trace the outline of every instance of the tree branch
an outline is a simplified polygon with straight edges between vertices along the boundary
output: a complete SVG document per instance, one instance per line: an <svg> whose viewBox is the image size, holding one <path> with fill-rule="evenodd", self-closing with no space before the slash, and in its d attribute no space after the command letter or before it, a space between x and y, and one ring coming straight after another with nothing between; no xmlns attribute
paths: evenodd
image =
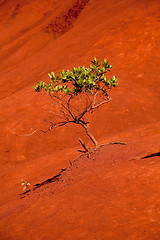
<svg viewBox="0 0 160 240"><path fill-rule="evenodd" d="M92 107L91 111L93 109L95 109L106 103L108 103L111 99L110 97L109 99L100 103L93 107Z"/></svg>
<svg viewBox="0 0 160 240"><path fill-rule="evenodd" d="M63 126L69 123L75 123L75 121L66 121L64 122L60 122L53 124L46 130L37 129L31 133L26 135L18 135L21 136L30 136L39 131L45 133L55 128Z"/></svg>

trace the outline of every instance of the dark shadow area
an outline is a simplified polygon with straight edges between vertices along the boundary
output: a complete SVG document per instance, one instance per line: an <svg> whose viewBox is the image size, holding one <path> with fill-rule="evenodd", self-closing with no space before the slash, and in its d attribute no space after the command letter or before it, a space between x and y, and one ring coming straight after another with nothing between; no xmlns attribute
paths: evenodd
<svg viewBox="0 0 160 240"><path fill-rule="evenodd" d="M63 172L67 170L65 167L64 169L63 169L56 175L51 178L48 179L40 183L36 184L33 186L33 190L40 188L40 187L45 185L51 183L58 181L59 181L59 177L61 176Z"/></svg>
<svg viewBox="0 0 160 240"><path fill-rule="evenodd" d="M158 153L153 153L145 156L141 158L144 159L149 158L157 156L160 156L160 152L156 152Z"/></svg>
<svg viewBox="0 0 160 240"><path fill-rule="evenodd" d="M31 189L28 189L28 190L20 194L20 196L22 196L20 199L26 198L25 197L27 194L28 196L30 191L31 193Z"/></svg>
<svg viewBox="0 0 160 240"><path fill-rule="evenodd" d="M52 183L56 181L59 181L59 176L60 178L61 174L57 174L57 175L42 182L35 185L34 186L33 190L34 190L41 187L42 186L46 185L47 184Z"/></svg>
<svg viewBox="0 0 160 240"><path fill-rule="evenodd" d="M99 148L95 149L90 149L86 151L77 150L80 152L82 152L84 153L80 155L75 159L71 162L70 160L70 167L61 169L61 171L56 175L51 178L48 179L40 183L38 183L34 185L33 186L32 190L36 190L37 189L43 186L54 182L58 182L63 173L64 172L69 169L69 168L73 166L73 162L74 164L77 160L79 158L86 155L86 157L91 159L94 160L96 159L91 155L93 154L97 151L102 147L106 145L110 145L114 144L112 145L118 144L123 145L127 145L126 143L117 141L115 142L113 142L105 144L100 145ZM22 196L21 199L24 198L25 198L26 195L30 195L28 194L31 190L31 189L28 190L20 194Z"/></svg>

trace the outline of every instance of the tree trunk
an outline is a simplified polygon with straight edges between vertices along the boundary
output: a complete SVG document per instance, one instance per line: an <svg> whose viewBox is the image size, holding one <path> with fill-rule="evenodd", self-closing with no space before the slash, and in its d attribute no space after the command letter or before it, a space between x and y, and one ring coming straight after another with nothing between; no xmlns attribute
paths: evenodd
<svg viewBox="0 0 160 240"><path fill-rule="evenodd" d="M98 142L96 140L93 135L89 132L89 128L88 124L84 125L86 124L80 123L84 129L85 129L86 133L95 146L95 148L98 148L99 146Z"/></svg>

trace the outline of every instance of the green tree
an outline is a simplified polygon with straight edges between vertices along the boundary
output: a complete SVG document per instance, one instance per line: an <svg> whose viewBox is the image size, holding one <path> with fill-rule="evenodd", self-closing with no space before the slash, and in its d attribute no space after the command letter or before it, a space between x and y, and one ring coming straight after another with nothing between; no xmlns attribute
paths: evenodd
<svg viewBox="0 0 160 240"><path fill-rule="evenodd" d="M95 146L96 149L99 146L97 141L93 135L89 130L89 115L93 113L97 109L101 106L107 103L111 100L108 94L108 90L118 85L118 79L113 76L110 79L106 78L106 73L110 71L112 67L105 58L100 65L98 58L94 58L91 64L88 68L82 67L80 66L76 68L74 67L71 72L69 70L61 72L56 76L53 71L49 76L51 80L49 83L41 82L43 81L38 82L34 89L38 92L42 91L46 91L48 95L52 100L54 104L54 112L49 122L50 126L46 131L41 130L42 132L46 132L53 129L57 127L63 126L69 123L74 123L82 126L88 136Z"/></svg>

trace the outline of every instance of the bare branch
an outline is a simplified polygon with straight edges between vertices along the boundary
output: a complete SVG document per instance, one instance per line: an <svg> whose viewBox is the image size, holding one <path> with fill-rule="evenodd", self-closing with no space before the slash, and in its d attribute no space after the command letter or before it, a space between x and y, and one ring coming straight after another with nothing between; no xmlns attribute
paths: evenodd
<svg viewBox="0 0 160 240"><path fill-rule="evenodd" d="M94 106L96 102L96 98L99 92L100 91L97 91L94 96L94 98L93 102L92 107Z"/></svg>
<svg viewBox="0 0 160 240"><path fill-rule="evenodd" d="M75 122L76 120L76 118L73 114L70 109L70 101L71 101L73 97L71 96L68 101L67 104L68 108L67 109L69 113L73 119Z"/></svg>
<svg viewBox="0 0 160 240"><path fill-rule="evenodd" d="M100 103L93 107L91 108L94 109L95 109L106 103L108 103L111 99L110 97L109 99Z"/></svg>
<svg viewBox="0 0 160 240"><path fill-rule="evenodd" d="M64 115L65 120L66 118L68 122L69 120L69 114L67 114L64 110L60 109L60 113L61 113L63 117Z"/></svg>
<svg viewBox="0 0 160 240"><path fill-rule="evenodd" d="M92 101L86 92L85 93L85 94L90 103L88 107L90 107L92 105Z"/></svg>
<svg viewBox="0 0 160 240"><path fill-rule="evenodd" d="M99 103L100 104L98 104L94 106L94 105L89 108L84 110L78 117L78 120L79 122L86 113L96 109L102 105L109 102L111 99L112 98L109 99L104 101Z"/></svg>
<svg viewBox="0 0 160 240"><path fill-rule="evenodd" d="M89 151L84 142L80 137L79 140L79 141L85 150L86 151L81 151L84 152L88 152Z"/></svg>
<svg viewBox="0 0 160 240"><path fill-rule="evenodd" d="M46 133L51 130L55 128L63 126L69 123L76 123L73 121L66 121L64 122L60 122L53 124L52 122L52 125L46 130L37 129L31 133L26 135L18 135L21 136L30 136L39 131L45 133Z"/></svg>
<svg viewBox="0 0 160 240"><path fill-rule="evenodd" d="M55 101L55 99L57 99L66 103L66 105L68 101L67 101L63 98L59 96L58 95L58 94L55 95L50 93L49 91L49 95L52 100Z"/></svg>
<svg viewBox="0 0 160 240"><path fill-rule="evenodd" d="M18 135L21 136L30 136L37 132L38 131L40 130L38 129L36 129L36 130L29 134L25 135Z"/></svg>
<svg viewBox="0 0 160 240"><path fill-rule="evenodd" d="M95 147L98 147L98 143L94 137L89 130L89 117L97 108L111 100L108 95L108 91L113 87L116 87L118 83L116 83L118 79L114 76L109 79L106 78L106 74L112 67L105 58L100 65L98 59L94 58L91 62L92 63L88 68L82 67L75 68L71 71L68 70L60 72L56 77L53 72L49 75L52 80L51 83L46 83L41 81L37 83L36 87L34 87L37 92L39 92L44 89L53 102L54 109L49 120L54 121L50 123L50 127L46 130L41 130L37 129L32 133L27 135L29 136L33 134L38 131L45 133L53 129L54 128L66 125L67 123L71 123L80 124L85 129L86 133L91 140L95 145Z"/></svg>
<svg viewBox="0 0 160 240"><path fill-rule="evenodd" d="M38 130L40 131L44 133L45 133L53 129L54 128L60 127L66 125L67 123L74 122L72 121L66 121L64 122L59 122L51 125L50 128L49 128L46 130Z"/></svg>

